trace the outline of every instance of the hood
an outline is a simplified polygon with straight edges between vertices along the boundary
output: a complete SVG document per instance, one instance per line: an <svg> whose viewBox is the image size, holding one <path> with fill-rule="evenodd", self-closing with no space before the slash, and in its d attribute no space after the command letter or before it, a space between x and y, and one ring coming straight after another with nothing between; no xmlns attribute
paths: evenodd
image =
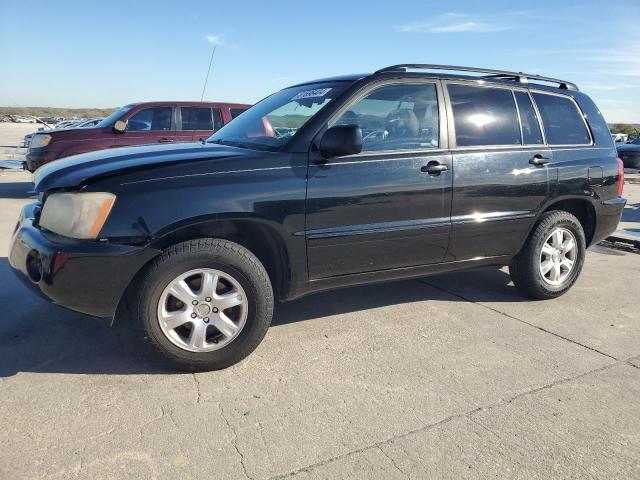
<svg viewBox="0 0 640 480"><path fill-rule="evenodd" d="M180 143L172 145L149 145L108 149L77 155L50 162L39 168L34 174L35 192L44 192L50 189L76 187L100 177L135 170L145 169L179 163L185 163L205 159L226 158L235 156L246 155L252 151L238 148L213 144L204 144L199 143Z"/></svg>

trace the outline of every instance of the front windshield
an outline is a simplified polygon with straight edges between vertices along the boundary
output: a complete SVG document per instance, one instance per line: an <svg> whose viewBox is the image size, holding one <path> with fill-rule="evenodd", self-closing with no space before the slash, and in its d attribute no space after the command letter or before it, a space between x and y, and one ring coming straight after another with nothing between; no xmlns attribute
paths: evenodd
<svg viewBox="0 0 640 480"><path fill-rule="evenodd" d="M280 91L268 97L249 109L212 135L206 142L217 143L266 150L276 150L286 144L291 137L317 113L347 88L350 82L326 82L288 88Z"/></svg>
<svg viewBox="0 0 640 480"><path fill-rule="evenodd" d="M136 105L132 104L121 107L114 112L100 121L99 123L94 126L97 128L102 128L111 126L116 121L122 117L125 113L132 109Z"/></svg>
<svg viewBox="0 0 640 480"><path fill-rule="evenodd" d="M640 144L640 136L632 138L630 138L627 143L634 144Z"/></svg>

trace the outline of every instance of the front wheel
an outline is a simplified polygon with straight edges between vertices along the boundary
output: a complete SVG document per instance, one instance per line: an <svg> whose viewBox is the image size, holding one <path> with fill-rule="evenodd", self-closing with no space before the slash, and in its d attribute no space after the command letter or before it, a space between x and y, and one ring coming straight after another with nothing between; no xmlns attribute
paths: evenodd
<svg viewBox="0 0 640 480"><path fill-rule="evenodd" d="M199 239L181 243L167 249L144 271L140 285L141 293L138 301L137 318L145 338L153 345L155 349L179 369L197 371L221 369L237 363L252 352L264 337L271 321L273 310L273 292L269 278L262 264L249 250L235 243L217 239Z"/></svg>
<svg viewBox="0 0 640 480"><path fill-rule="evenodd" d="M566 211L549 211L542 216L534 228L521 251L511 262L509 266L510 274L516 287L524 293L537 299L548 299L558 297L570 289L577 279L581 271L584 261L586 246L585 236L582 226L576 217Z"/></svg>

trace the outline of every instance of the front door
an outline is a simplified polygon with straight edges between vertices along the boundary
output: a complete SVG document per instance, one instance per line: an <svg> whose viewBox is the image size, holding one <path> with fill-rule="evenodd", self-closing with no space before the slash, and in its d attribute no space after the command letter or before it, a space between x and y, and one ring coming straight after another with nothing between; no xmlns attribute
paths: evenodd
<svg viewBox="0 0 640 480"><path fill-rule="evenodd" d="M361 154L323 160L316 151L311 151L308 177L306 231L309 275L311 279L437 263L444 259L449 237L452 176L450 153L444 148L443 112L438 83L413 81L378 85L359 95L344 107L328 125L353 124L361 127L363 134L363 150Z"/></svg>
<svg viewBox="0 0 640 480"><path fill-rule="evenodd" d="M158 106L156 107L147 107L133 112L127 119L127 128L125 132L116 136L116 142L117 146L123 146L145 144L168 143L172 143L176 141L176 134L173 107L169 106Z"/></svg>
<svg viewBox="0 0 640 480"><path fill-rule="evenodd" d="M446 87L451 107L450 123L454 172L453 179L452 226L448 260L456 261L514 254L520 248L539 210L548 197L551 182L558 174L547 165L551 162L551 150L545 145L537 113L526 90L483 86L451 82Z"/></svg>

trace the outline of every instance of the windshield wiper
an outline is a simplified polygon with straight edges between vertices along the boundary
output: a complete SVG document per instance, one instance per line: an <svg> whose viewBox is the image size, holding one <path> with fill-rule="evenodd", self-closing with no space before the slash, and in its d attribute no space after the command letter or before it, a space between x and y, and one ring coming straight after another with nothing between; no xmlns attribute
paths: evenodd
<svg viewBox="0 0 640 480"><path fill-rule="evenodd" d="M253 146L253 144L234 141L230 140L222 139L218 139L211 142L216 144L223 145L232 146L240 148L251 149Z"/></svg>

